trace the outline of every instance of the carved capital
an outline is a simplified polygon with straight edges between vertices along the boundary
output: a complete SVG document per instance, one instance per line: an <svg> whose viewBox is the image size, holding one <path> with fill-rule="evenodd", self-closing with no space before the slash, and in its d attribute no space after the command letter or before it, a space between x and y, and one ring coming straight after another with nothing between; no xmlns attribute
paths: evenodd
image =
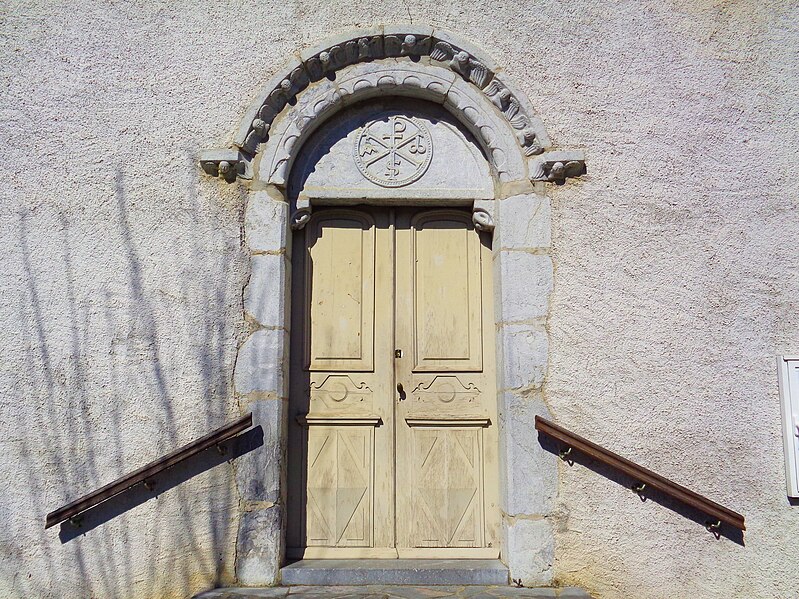
<svg viewBox="0 0 799 599"><path fill-rule="evenodd" d="M200 165L204 172L210 176L222 178L230 183L234 182L237 177L247 178L247 161L244 155L236 149L214 149L212 150L205 150L201 152L199 160Z"/></svg>
<svg viewBox="0 0 799 599"><path fill-rule="evenodd" d="M586 171L586 167L584 154L580 151L554 151L542 154L530 164L530 177L532 181L540 181L553 182L557 184L561 184L565 183L566 178L582 176Z"/></svg>

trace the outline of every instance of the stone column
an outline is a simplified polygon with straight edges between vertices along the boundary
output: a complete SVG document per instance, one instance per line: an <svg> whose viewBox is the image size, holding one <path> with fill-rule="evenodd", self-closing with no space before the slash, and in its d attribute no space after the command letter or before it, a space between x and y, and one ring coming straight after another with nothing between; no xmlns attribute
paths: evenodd
<svg viewBox="0 0 799 599"><path fill-rule="evenodd" d="M251 253L251 277L244 291L244 315L250 326L250 335L239 349L234 375L234 386L243 413L253 412L253 425L263 429L263 445L237 459L234 464L242 514L238 531L236 573L240 583L246 585L271 585L276 583L282 559L284 504L281 494L284 486L287 400L289 275L290 267L288 248L288 205L278 188L271 186L266 190L253 192L249 195L245 216L245 240Z"/></svg>
<svg viewBox="0 0 799 599"><path fill-rule="evenodd" d="M554 543L550 516L557 491L558 473L556 458L541 448L534 426L535 415L550 417L542 392L548 357L548 341L546 321L553 282L553 267L550 255L550 205L548 197L531 192L512 196L498 201L499 216L493 244L497 322L498 376L501 506L503 522L502 556L508 565L513 579L520 579L525 586L551 585L553 575Z"/></svg>

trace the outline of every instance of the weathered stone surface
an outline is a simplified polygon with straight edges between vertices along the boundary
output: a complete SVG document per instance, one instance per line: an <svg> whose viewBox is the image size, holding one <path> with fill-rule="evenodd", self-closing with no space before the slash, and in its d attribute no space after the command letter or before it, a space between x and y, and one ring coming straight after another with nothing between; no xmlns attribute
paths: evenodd
<svg viewBox="0 0 799 599"><path fill-rule="evenodd" d="M421 201L440 205L448 200L458 200L493 197L493 184L487 164L477 143L446 110L440 107L407 99L358 106L332 118L325 128L306 142L303 155L295 162L289 186L289 196L293 198L300 194L315 198L357 203L364 198ZM390 163L393 159L389 153L379 160L360 160L356 155L356 146L360 147L364 135L371 134L379 139L388 132L395 118L401 119L396 125L403 127L398 139L384 142L398 144L400 153L405 156L392 171ZM413 154L408 151L408 142L418 134L422 151ZM395 185L392 179L407 179L407 184Z"/></svg>
<svg viewBox="0 0 799 599"><path fill-rule="evenodd" d="M281 511L279 506L273 506L268 508L244 512L241 517L237 542L237 550L236 573L238 580L243 584L252 586L257 585L272 585L276 583L279 571L281 538Z"/></svg>
<svg viewBox="0 0 799 599"><path fill-rule="evenodd" d="M522 251L503 251L496 252L495 263L498 268L501 283L497 291L499 295L496 301L501 322L513 322L528 321L545 317L549 306L549 296L553 287L553 271L552 262L549 256L534 254Z"/></svg>
<svg viewBox="0 0 799 599"><path fill-rule="evenodd" d="M234 587L230 588L218 588L195 595L193 599L259 599L266 598L270 599L286 597L290 591L290 587L247 588L249 587Z"/></svg>
<svg viewBox="0 0 799 599"><path fill-rule="evenodd" d="M262 326L277 327L286 327L288 322L288 304L287 297L288 291L286 283L288 266L288 260L284 254L260 254L251 256L251 276L244 292L244 311Z"/></svg>
<svg viewBox="0 0 799 599"><path fill-rule="evenodd" d="M282 568L281 575L283 584L292 585L351 585L374 584L418 585L479 585L508 584L508 568L498 560L412 559L398 559L347 560L329 559L327 560L303 560Z"/></svg>
<svg viewBox="0 0 799 599"><path fill-rule="evenodd" d="M565 587L558 589L558 599L591 599L589 594L585 590L575 587Z"/></svg>
<svg viewBox="0 0 799 599"><path fill-rule="evenodd" d="M341 585L339 586L288 586L268 588L226 588L216 589L197 595L194 599L252 599L286 597L308 599L430 599L449 597L455 599L549 599L557 597L563 599L592 599L585 591L573 587L553 588L530 588L510 586L443 586L373 585L355 586Z"/></svg>
<svg viewBox="0 0 799 599"><path fill-rule="evenodd" d="M234 373L234 384L237 393L244 394L255 392L261 392L272 393L279 397L285 397L285 371L287 339L287 331L280 329L261 329L250 335L239 350Z"/></svg>
<svg viewBox="0 0 799 599"><path fill-rule="evenodd" d="M499 206L499 224L495 234L495 247L510 249L534 249L549 248L551 241L551 232L550 201L548 197L530 193L513 196L497 202Z"/></svg>
<svg viewBox="0 0 799 599"><path fill-rule="evenodd" d="M508 566L512 580L520 580L524 586L543 586L551 584L553 575L554 553L554 544L550 522L545 519L530 520L526 519L513 519L507 526L505 530L505 553L508 557Z"/></svg>
<svg viewBox="0 0 799 599"><path fill-rule="evenodd" d="M251 401L246 408L253 413L253 427L261 427L263 434L263 445L237 458L234 463L237 487L242 500L249 501L278 502L280 495L281 470L285 444L284 421L285 403L280 399Z"/></svg>
<svg viewBox="0 0 799 599"><path fill-rule="evenodd" d="M532 386L540 386L543 381L546 371L548 356L548 337L545 330L535 325L519 324L501 325L497 332L497 341L501 351L499 355L499 365L504 389L517 389Z"/></svg>
<svg viewBox="0 0 799 599"><path fill-rule="evenodd" d="M245 214L245 240L251 252L275 252L285 250L287 245L288 215L288 203L274 199L264 190L251 193L248 199Z"/></svg>
<svg viewBox="0 0 799 599"><path fill-rule="evenodd" d="M503 461L500 465L500 482L502 511L510 516L525 515L545 515L551 512L558 488L558 474L557 457L542 448L535 427L535 415L551 418L540 394L520 396L511 392L505 392L500 395L499 408L499 433L501 446L499 455Z"/></svg>
<svg viewBox="0 0 799 599"><path fill-rule="evenodd" d="M502 116L487 102L482 91L458 77L449 89L444 105L456 114L461 115L464 120L464 124L477 138L482 140L487 154L498 173L501 182L522 180L527 176L527 169L515 137Z"/></svg>

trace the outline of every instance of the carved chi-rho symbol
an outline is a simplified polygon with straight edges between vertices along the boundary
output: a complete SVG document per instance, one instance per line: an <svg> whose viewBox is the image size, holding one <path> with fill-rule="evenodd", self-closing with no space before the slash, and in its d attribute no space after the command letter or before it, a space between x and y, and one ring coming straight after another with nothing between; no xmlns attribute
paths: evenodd
<svg viewBox="0 0 799 599"><path fill-rule="evenodd" d="M399 187L417 180L426 172L432 157L432 141L429 131L422 122L414 118L401 115L393 115L386 118L371 121L364 126L356 142L355 148L355 159L360 172L371 181L386 187Z"/></svg>

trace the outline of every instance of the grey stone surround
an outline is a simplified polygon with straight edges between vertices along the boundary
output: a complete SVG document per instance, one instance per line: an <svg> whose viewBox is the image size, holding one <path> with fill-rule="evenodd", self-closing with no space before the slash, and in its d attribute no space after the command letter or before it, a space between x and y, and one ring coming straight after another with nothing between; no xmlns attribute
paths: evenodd
<svg viewBox="0 0 799 599"><path fill-rule="evenodd" d="M308 138L338 112L357 103L403 97L435 103L447 110L475 138L488 162L490 192L456 200L472 204L477 228L493 230L501 495L503 530L501 556L512 576L528 586L552 584L554 549L551 515L558 485L557 459L540 448L534 429L535 415L550 416L541 392L548 361L547 314L554 273L550 253L550 205L545 185L585 171L581 153L552 151L545 129L525 98L505 81L502 71L485 54L446 32L423 27L398 25L340 36L299 55L264 88L245 117L231 149L204 151L200 162L205 171L231 182L238 178L250 186L245 219L245 239L251 253L251 276L244 293L244 309L252 330L238 352L233 384L243 412L252 410L255 423L264 429L264 448L237 460L234 467L243 510L238 536L237 577L243 585L270 585L278 582L284 547L286 442L290 256L292 228L302 227L315 202L313 196L290 197L287 191L292 166ZM394 197L414 202L425 200L424 194L399 188ZM360 203L380 202L366 192Z"/></svg>

